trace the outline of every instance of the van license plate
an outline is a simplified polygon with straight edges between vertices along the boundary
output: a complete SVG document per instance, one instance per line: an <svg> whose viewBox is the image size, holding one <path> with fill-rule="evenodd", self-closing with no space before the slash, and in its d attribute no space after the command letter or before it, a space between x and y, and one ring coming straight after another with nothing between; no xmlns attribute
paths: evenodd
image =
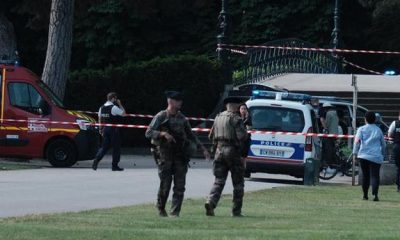
<svg viewBox="0 0 400 240"><path fill-rule="evenodd" d="M272 150L264 149L260 149L260 155L266 156L277 157L284 157L284 151L278 150Z"/></svg>

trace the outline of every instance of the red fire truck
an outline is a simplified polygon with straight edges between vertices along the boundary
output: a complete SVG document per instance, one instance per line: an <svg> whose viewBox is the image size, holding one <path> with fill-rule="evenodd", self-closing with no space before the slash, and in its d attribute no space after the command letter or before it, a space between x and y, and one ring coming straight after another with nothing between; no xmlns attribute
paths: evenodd
<svg viewBox="0 0 400 240"><path fill-rule="evenodd" d="M92 123L96 121L87 115L66 109L63 105L62 101L40 80L38 76L26 68L13 64L1 62L0 65L0 136L0 157L40 158L44 158L48 160L53 167L69 167L75 164L77 161L93 159L97 151L99 140L98 130L93 126L87 125L87 123ZM62 124L59 122L68 122L72 124Z"/></svg>

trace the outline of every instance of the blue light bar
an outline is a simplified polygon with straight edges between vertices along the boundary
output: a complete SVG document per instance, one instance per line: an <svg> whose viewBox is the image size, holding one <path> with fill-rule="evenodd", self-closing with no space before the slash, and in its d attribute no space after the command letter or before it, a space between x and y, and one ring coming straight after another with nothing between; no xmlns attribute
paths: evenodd
<svg viewBox="0 0 400 240"><path fill-rule="evenodd" d="M283 100L302 101L309 101L313 98L310 95L304 94L295 93L283 92L266 91L260 90L254 90L253 92L252 99L276 99L277 97L277 95L281 95L281 99Z"/></svg>
<svg viewBox="0 0 400 240"><path fill-rule="evenodd" d="M313 99L324 100L332 101L343 102L351 102L347 100L342 98L331 96L312 96Z"/></svg>
<svg viewBox="0 0 400 240"><path fill-rule="evenodd" d="M383 73L386 75L390 75L391 76L396 75L396 72L393 70L387 70Z"/></svg>

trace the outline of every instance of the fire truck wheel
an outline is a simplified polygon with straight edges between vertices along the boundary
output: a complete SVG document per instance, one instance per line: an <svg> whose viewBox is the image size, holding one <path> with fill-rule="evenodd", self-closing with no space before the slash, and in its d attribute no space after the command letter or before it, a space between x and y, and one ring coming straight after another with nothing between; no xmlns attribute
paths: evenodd
<svg viewBox="0 0 400 240"><path fill-rule="evenodd" d="M53 141L48 145L46 153L46 156L50 164L54 167L70 167L76 163L77 161L77 152L75 148L72 143L67 140L62 139L58 139Z"/></svg>

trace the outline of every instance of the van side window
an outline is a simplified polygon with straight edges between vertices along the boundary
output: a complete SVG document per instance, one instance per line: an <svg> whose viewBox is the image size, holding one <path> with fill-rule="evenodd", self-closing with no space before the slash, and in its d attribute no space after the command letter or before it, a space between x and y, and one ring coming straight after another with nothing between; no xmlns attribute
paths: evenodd
<svg viewBox="0 0 400 240"><path fill-rule="evenodd" d="M40 108L44 101L44 100L41 96L36 90L34 87L29 84L23 83L10 83L9 85L8 83L8 88L11 106L12 105L31 113L36 114L41 114L41 110Z"/></svg>

